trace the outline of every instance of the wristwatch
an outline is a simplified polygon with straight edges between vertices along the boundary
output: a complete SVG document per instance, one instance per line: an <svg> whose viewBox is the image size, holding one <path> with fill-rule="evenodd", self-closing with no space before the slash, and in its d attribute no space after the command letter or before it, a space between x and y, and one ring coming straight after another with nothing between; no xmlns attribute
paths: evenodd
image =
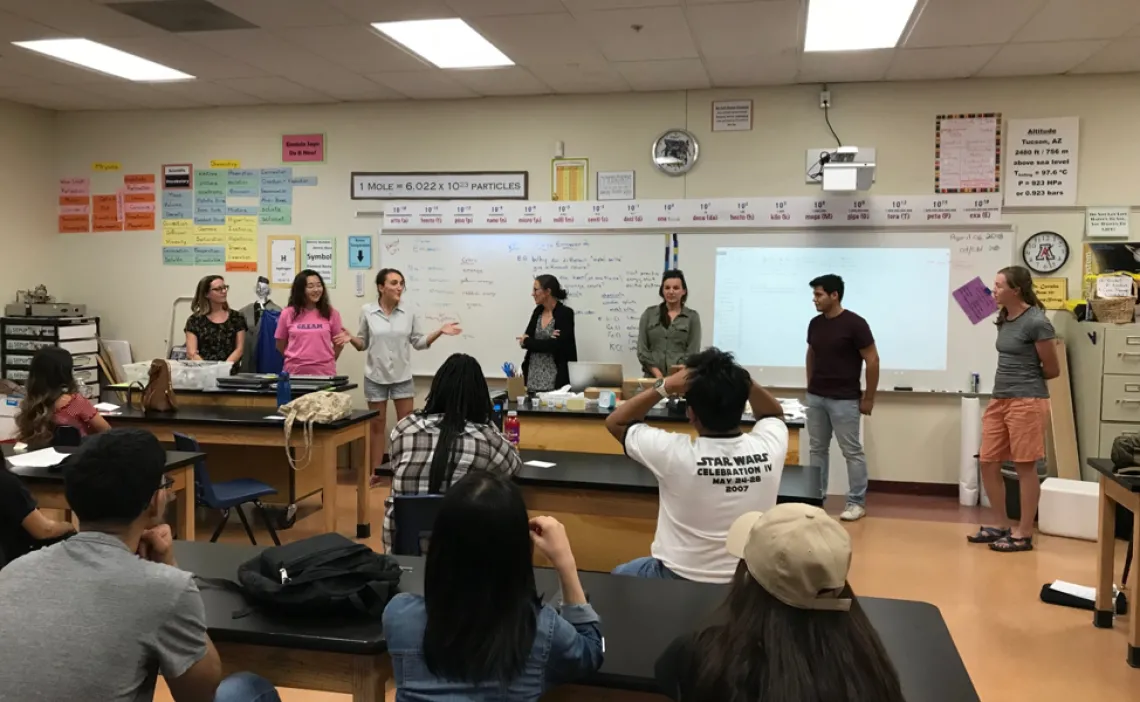
<svg viewBox="0 0 1140 702"><path fill-rule="evenodd" d="M665 380L666 379L662 378L657 380L653 387L653 388L663 399L667 398L669 394L665 388Z"/></svg>

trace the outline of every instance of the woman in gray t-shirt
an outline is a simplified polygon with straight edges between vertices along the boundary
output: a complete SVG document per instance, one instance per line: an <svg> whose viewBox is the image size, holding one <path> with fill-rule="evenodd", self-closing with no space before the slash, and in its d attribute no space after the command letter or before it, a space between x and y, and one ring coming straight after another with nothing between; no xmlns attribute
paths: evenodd
<svg viewBox="0 0 1140 702"><path fill-rule="evenodd" d="M1033 282L1029 270L1018 265L1001 269L995 277L993 294L999 306L997 339L998 363L992 395L983 416L980 458L983 482L990 500L994 526L983 526L967 540L973 543L987 543L995 552L1031 551L1033 529L1040 493L1036 464L1045 454L1045 434L1049 413L1047 381L1060 375L1054 330L1033 290ZM1020 522L1007 525L1002 465L1007 461L1013 463L1018 475L1020 487Z"/></svg>

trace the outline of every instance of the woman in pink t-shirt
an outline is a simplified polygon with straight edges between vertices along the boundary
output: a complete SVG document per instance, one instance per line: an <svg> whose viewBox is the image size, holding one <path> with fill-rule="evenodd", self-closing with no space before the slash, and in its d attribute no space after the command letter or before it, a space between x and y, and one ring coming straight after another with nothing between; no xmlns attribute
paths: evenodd
<svg viewBox="0 0 1140 702"><path fill-rule="evenodd" d="M315 271L307 269L300 272L294 279L287 307L281 313L275 335L277 348L284 356L284 371L291 375L308 376L332 376L336 374L336 362L346 342L342 337L343 327L340 315L330 304L322 276Z"/></svg>

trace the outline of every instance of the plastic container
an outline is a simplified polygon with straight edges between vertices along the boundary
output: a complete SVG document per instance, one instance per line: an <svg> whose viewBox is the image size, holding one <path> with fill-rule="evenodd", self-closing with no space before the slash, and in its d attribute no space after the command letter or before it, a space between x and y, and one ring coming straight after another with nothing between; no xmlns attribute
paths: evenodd
<svg viewBox="0 0 1140 702"><path fill-rule="evenodd" d="M292 399L290 376L287 372L282 371L278 376L276 392L276 398L278 407L288 404Z"/></svg>
<svg viewBox="0 0 1140 702"><path fill-rule="evenodd" d="M504 423L504 432L509 442L517 448L520 442L521 427L517 412L512 410L508 412L507 418Z"/></svg>

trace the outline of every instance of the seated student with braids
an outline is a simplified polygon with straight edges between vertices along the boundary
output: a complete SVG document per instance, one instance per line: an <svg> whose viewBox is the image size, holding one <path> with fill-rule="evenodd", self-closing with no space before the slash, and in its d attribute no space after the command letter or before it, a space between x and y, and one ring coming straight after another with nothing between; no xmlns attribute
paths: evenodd
<svg viewBox="0 0 1140 702"><path fill-rule="evenodd" d="M385 501L382 535L386 551L391 551L393 540L393 498L398 495L441 494L470 471L486 470L512 477L521 467L522 463L517 450L492 423L492 405L485 377L477 360L467 354L454 354L446 360L435 375L424 408L407 416L396 425L391 436L391 460L393 475L390 495Z"/></svg>

